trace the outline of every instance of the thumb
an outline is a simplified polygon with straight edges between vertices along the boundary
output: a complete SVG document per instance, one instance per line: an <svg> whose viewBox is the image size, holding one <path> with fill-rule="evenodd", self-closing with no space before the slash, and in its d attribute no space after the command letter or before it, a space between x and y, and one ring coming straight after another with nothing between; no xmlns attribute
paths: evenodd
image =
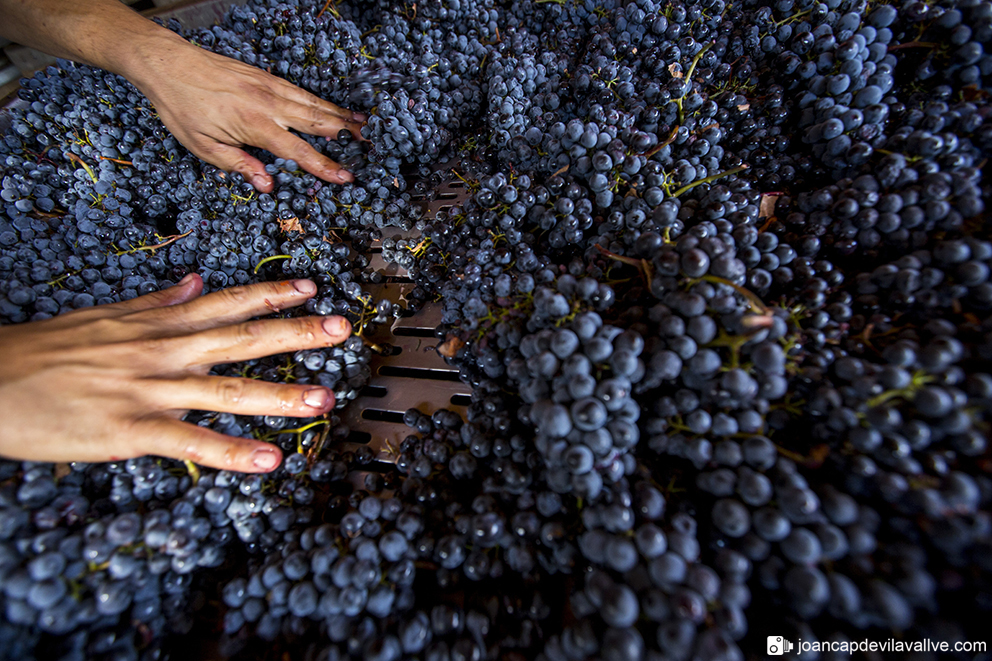
<svg viewBox="0 0 992 661"><path fill-rule="evenodd" d="M105 309L126 313L130 313L182 304L197 298L203 291L203 280L198 274L190 273L174 286L126 301L106 306Z"/></svg>
<svg viewBox="0 0 992 661"><path fill-rule="evenodd" d="M82 322L108 318L114 318L142 311L184 304L200 296L203 289L203 282L199 275L190 273L174 286L129 300L111 304L99 305L77 310L44 321L51 329L74 327Z"/></svg>
<svg viewBox="0 0 992 661"><path fill-rule="evenodd" d="M207 154L194 153L203 160L228 172L239 172L257 191L265 193L271 192L273 185L272 177L266 173L264 164L240 148L216 141L210 148Z"/></svg>

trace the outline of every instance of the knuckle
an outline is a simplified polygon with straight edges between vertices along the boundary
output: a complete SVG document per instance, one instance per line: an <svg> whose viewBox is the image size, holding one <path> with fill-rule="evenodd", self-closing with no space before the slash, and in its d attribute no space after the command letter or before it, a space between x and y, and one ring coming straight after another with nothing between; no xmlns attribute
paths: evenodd
<svg viewBox="0 0 992 661"><path fill-rule="evenodd" d="M96 338L103 340L113 339L120 331L120 322L113 318L109 317L93 318L88 323L90 333ZM87 309L82 312L89 312Z"/></svg>
<svg viewBox="0 0 992 661"><path fill-rule="evenodd" d="M304 401L299 387L284 385L278 387L275 397L281 411L292 412L305 411L309 410Z"/></svg>
<svg viewBox="0 0 992 661"><path fill-rule="evenodd" d="M164 424L163 419L153 423L157 433L153 437L149 451L157 455L170 457L182 461L187 460L196 463L202 462L204 455L204 451L199 440L195 435L180 431L169 425Z"/></svg>
<svg viewBox="0 0 992 661"><path fill-rule="evenodd" d="M138 456L145 453L151 453L160 454L159 446L163 445L163 442L144 420L131 415L118 415L113 420L112 428L118 431L110 447L114 456ZM130 442L130 439L141 439L138 443ZM121 439L125 439L122 443Z"/></svg>
<svg viewBox="0 0 992 661"><path fill-rule="evenodd" d="M175 459L181 461L190 461L194 463L202 463L205 455L202 439L198 437L196 429L188 430L176 426L163 417L134 418L126 426L130 438L141 439L138 445L140 452Z"/></svg>
<svg viewBox="0 0 992 661"><path fill-rule="evenodd" d="M188 150L198 157L213 164L223 164L225 160L225 145L218 141L210 139L205 139L200 136L190 137L188 144Z"/></svg>
<svg viewBox="0 0 992 661"><path fill-rule="evenodd" d="M321 336L323 332L319 325L320 321L318 318L307 317L295 319L294 332L297 338L311 342L316 338Z"/></svg>
<svg viewBox="0 0 992 661"><path fill-rule="evenodd" d="M170 344L166 338L156 337L148 337L135 340L132 344L138 357L157 357L169 353Z"/></svg>
<svg viewBox="0 0 992 661"><path fill-rule="evenodd" d="M198 442L194 440L186 440L180 444L180 459L190 461L194 463L202 463L204 456L203 450Z"/></svg>
<svg viewBox="0 0 992 661"><path fill-rule="evenodd" d="M301 141L294 143L291 149L293 157L298 163L318 161L321 158L317 152L305 142Z"/></svg>
<svg viewBox="0 0 992 661"><path fill-rule="evenodd" d="M249 173L253 171L253 166L251 162L244 158L239 158L231 164L230 169L231 171L243 173Z"/></svg>
<svg viewBox="0 0 992 661"><path fill-rule="evenodd" d="M217 383L217 396L222 406L229 407L236 407L244 401L247 393L246 383L240 379L236 378L222 378Z"/></svg>
<svg viewBox="0 0 992 661"><path fill-rule="evenodd" d="M227 145L220 143L212 143L208 148L208 153L206 154L213 163L227 171L234 171L239 169L242 165L244 161L239 152Z"/></svg>
<svg viewBox="0 0 992 661"><path fill-rule="evenodd" d="M224 150L224 145L217 141L213 140L205 140L197 138L192 140L190 150L199 156L204 156L216 159L220 158Z"/></svg>
<svg viewBox="0 0 992 661"><path fill-rule="evenodd" d="M219 293L225 298L225 303L233 306L242 307L249 303L251 299L251 293L246 287L235 287L233 288L226 289Z"/></svg>
<svg viewBox="0 0 992 661"><path fill-rule="evenodd" d="M327 111L317 106L308 106L306 110L306 120L310 125L312 127L326 124L333 128L335 123L332 117L329 117Z"/></svg>
<svg viewBox="0 0 992 661"><path fill-rule="evenodd" d="M240 136L245 143L252 139L259 140L259 136L264 136L272 127L274 123L272 119L273 111L267 112L250 112L246 113L241 116L241 129L242 133Z"/></svg>
<svg viewBox="0 0 992 661"><path fill-rule="evenodd" d="M244 447L234 442L226 444L222 453L221 462L225 468L233 468L242 464L247 460L247 453Z"/></svg>
<svg viewBox="0 0 992 661"><path fill-rule="evenodd" d="M237 328L237 339L239 343L248 346L252 346L258 343L264 337L266 330L266 324L262 321L256 320L240 324Z"/></svg>
<svg viewBox="0 0 992 661"><path fill-rule="evenodd" d="M258 108L270 108L276 106L280 100L280 96L272 89L267 85L257 85L254 80L250 86L251 97Z"/></svg>
<svg viewBox="0 0 992 661"><path fill-rule="evenodd" d="M263 283L266 300L274 299L281 299L296 293L291 280L281 280Z"/></svg>

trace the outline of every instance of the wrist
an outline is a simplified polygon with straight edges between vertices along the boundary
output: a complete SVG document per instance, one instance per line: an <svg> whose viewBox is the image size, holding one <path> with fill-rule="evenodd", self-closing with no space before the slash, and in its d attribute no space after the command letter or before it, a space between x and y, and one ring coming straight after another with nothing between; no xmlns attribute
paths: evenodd
<svg viewBox="0 0 992 661"><path fill-rule="evenodd" d="M161 82L176 74L176 65L183 54L198 47L188 42L179 35L148 20L146 25L127 46L115 51L112 59L104 68L122 76L148 96L152 96L157 82Z"/></svg>

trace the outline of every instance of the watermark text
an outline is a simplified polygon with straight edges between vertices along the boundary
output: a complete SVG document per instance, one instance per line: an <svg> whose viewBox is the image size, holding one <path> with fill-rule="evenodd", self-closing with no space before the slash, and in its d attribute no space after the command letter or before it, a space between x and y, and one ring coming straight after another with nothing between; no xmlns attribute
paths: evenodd
<svg viewBox="0 0 992 661"><path fill-rule="evenodd" d="M867 652L890 653L946 653L950 652L963 653L986 653L988 644L983 641L935 641L930 639L914 640L898 640L894 639L878 640L805 641L801 639L794 641L789 640L782 636L767 636L766 653L771 657L795 652L798 656L804 653L845 653L850 654Z"/></svg>

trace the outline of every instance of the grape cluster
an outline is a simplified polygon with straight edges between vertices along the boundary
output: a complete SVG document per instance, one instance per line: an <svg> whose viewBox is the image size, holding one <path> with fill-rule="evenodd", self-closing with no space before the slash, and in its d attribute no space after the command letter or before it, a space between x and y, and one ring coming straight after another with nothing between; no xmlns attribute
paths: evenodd
<svg viewBox="0 0 992 661"><path fill-rule="evenodd" d="M879 639L981 640L992 603L992 485L988 444L992 405L992 249L982 168L992 152L992 107L983 80L991 72L992 5L987 0L881 3L864 0L683 0L374 3L250 0L212 28L183 33L193 43L274 73L332 102L370 116L361 136L305 140L357 175L350 185L322 183L292 162L257 151L276 183L268 195L195 159L163 128L149 103L123 79L65 61L25 81L0 148L0 321L19 323L149 293L197 271L211 289L287 277L313 278L319 293L295 314L344 314L360 332L341 346L219 367L217 373L333 387L341 409L358 396L372 376L364 330L434 302L443 310L438 347L473 390L467 413L406 411L410 432L384 466L335 412L316 421L192 411L188 420L227 434L277 442L286 460L272 475L239 475L149 458L68 468L0 461L0 643L9 658L164 659L184 636L221 637L218 656L262 659L268 651L321 661L421 659L672 660L760 658L769 633L811 642ZM404 308L369 292L384 276L370 267L372 246L413 278ZM467 198L426 218L419 203L457 179L468 189Z"/></svg>

